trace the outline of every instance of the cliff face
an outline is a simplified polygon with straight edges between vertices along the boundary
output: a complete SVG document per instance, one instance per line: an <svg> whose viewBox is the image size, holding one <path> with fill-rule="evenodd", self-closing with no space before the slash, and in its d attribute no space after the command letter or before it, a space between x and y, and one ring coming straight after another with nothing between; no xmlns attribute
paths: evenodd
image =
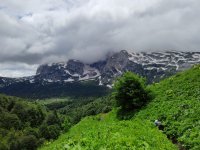
<svg viewBox="0 0 200 150"><path fill-rule="evenodd" d="M69 60L68 62L64 63L57 63L41 65L37 70L37 78L40 79L44 79L51 82L59 81L64 82L70 82L82 80L86 80L90 79L95 78L100 75L98 69L95 68L81 62L77 60Z"/></svg>
<svg viewBox="0 0 200 150"><path fill-rule="evenodd" d="M54 81L60 81L71 82L75 81L92 79L96 78L99 80L99 84L110 85L115 77L120 76L123 72L130 71L138 74L142 76L146 77L149 83L159 80L175 73L179 71L184 70L190 67L194 64L200 63L200 52L178 52L172 51L160 52L144 53L146 52L138 53L130 53L125 50L123 50L118 53L116 53L108 57L105 61L101 61L90 64L85 64L77 60L70 60L65 63L58 63L42 65L37 69L37 74L41 78Z"/></svg>
<svg viewBox="0 0 200 150"><path fill-rule="evenodd" d="M107 58L106 63L104 67L101 71L101 79L103 84L107 84L107 83L111 84L114 78L116 78L118 76L122 75L123 72L127 71L131 71L138 74L143 75L143 70L141 64L138 64L129 60L130 55L131 56L127 51L123 50Z"/></svg>
<svg viewBox="0 0 200 150"><path fill-rule="evenodd" d="M84 71L84 64L82 62L75 60L69 60L67 63L67 65L65 69L67 69L70 73L71 74L76 74L83 75Z"/></svg>

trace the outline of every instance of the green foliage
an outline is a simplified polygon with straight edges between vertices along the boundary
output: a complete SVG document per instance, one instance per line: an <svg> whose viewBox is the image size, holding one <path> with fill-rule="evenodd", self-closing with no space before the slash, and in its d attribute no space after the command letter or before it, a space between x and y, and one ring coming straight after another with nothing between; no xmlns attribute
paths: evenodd
<svg viewBox="0 0 200 150"><path fill-rule="evenodd" d="M37 141L36 137L32 135L27 135L29 136L24 136L20 138L20 149L27 150L36 150L37 146Z"/></svg>
<svg viewBox="0 0 200 150"><path fill-rule="evenodd" d="M67 126L70 124L73 125L77 123L81 120L81 118L92 115L96 115L100 113L105 113L111 111L114 104L114 103L113 99L109 96L105 97L95 98L85 98L77 99L71 102L72 103L66 106L67 107L62 108L59 110L57 111L60 113L67 116L68 123Z"/></svg>
<svg viewBox="0 0 200 150"><path fill-rule="evenodd" d="M86 116L95 115L101 113L105 113L111 111L114 104L114 103L113 99L109 96L105 97L100 97L98 98L94 97L90 97L72 98L69 97L65 98L54 98L42 100L37 100L36 103L46 106L48 110L56 112L60 119L60 122L64 122L62 124L62 128L65 128L65 132L67 130L73 125L79 122L81 119L82 118ZM56 122L54 121L50 121L55 119L51 118L52 117L54 117L50 114L46 117L49 125L52 124L49 122Z"/></svg>
<svg viewBox="0 0 200 150"><path fill-rule="evenodd" d="M56 111L55 111L52 113L48 114L47 118L46 116L46 121L47 125L52 125L56 124L60 126L61 124L61 122Z"/></svg>
<svg viewBox="0 0 200 150"><path fill-rule="evenodd" d="M168 135L169 138L173 139L177 139L180 144L186 149L194 149L192 150L200 149L200 119L200 88L200 66L198 65L187 71L180 73L165 80L159 83L154 84L150 87L154 92L156 96L154 100L143 110L139 112L137 117L143 119L147 119L152 121L158 119L163 123L165 127L163 132Z"/></svg>
<svg viewBox="0 0 200 150"><path fill-rule="evenodd" d="M41 124L45 117L44 114L41 109L40 106L30 105L26 105L28 104L24 103L20 102L22 103L16 103L12 109L11 108L11 113L17 114L17 115L23 123L28 122L30 122L30 125L33 127L35 127Z"/></svg>
<svg viewBox="0 0 200 150"><path fill-rule="evenodd" d="M71 128L67 134L63 135L56 141L51 143L47 143L47 145L40 150L53 150L78 149L85 150L112 149L118 150L127 149L139 149L137 150L150 149L155 150L159 149L172 150L176 150L176 146L175 146L168 140L166 136L162 134L159 130L157 130L151 122L147 121L143 121L139 119L136 119L128 121L120 121L116 119L116 110L108 114L102 114L95 116L87 117L83 119L80 123Z"/></svg>
<svg viewBox="0 0 200 150"><path fill-rule="evenodd" d="M0 145L0 149L4 150L34 150L40 145L44 142L44 138L46 138L46 140L52 139L56 139L59 135L61 130L60 128L62 123L60 119L58 114L55 112L47 112L44 107L38 104L32 103L19 98L0 95ZM47 123L49 125L47 129L49 136L39 134L39 130L42 125Z"/></svg>
<svg viewBox="0 0 200 150"><path fill-rule="evenodd" d="M8 150L8 148L5 143L4 143L0 141L0 150Z"/></svg>
<svg viewBox="0 0 200 150"><path fill-rule="evenodd" d="M3 128L8 129L8 130L12 128L16 129L20 129L21 122L16 114L11 114L6 112L2 112L0 115L0 127Z"/></svg>
<svg viewBox="0 0 200 150"><path fill-rule="evenodd" d="M161 149L177 149L196 150L200 150L200 115L199 117L200 111L200 65L192 67L192 69L178 74L159 83L156 83L148 87L155 93L155 98L145 107L134 115L131 120L117 120L115 110L108 114L103 114L91 117L86 117L79 123L71 128L67 133L63 135L57 140L51 143L48 143L40 149L42 150L83 149L121 149L150 149L154 150ZM164 126L164 131L159 131L154 125L154 120L160 120ZM176 143L178 146L172 144L167 138L167 137Z"/></svg>
<svg viewBox="0 0 200 150"><path fill-rule="evenodd" d="M127 73L126 78L123 77L117 81L116 85L118 90L121 92L117 97L122 107L126 109L134 109L145 105L146 101L150 103L137 112L130 111L129 117L132 113L136 114L129 120L118 120L116 116L118 110L114 109L111 113L105 114L112 109L114 102L112 97L88 98L84 98L60 100L48 100L31 103L17 98L0 95L0 149L7 150L35 149L45 141L45 145L40 149L56 150L73 149L86 149L90 150L95 149L150 149L154 150L161 149L172 150L178 148L169 139L177 143L181 149L192 150L196 150L200 149L200 123L200 108L200 66L195 66L192 69L174 76L161 82L145 87L144 80L135 75ZM155 127L153 122L157 119L160 120L164 126L164 130L160 131ZM57 140L52 143L51 139L57 139L62 130L69 131ZM153 91L155 98L149 102L149 91ZM43 109L46 105L47 110ZM143 98L147 95L147 99Z"/></svg>
<svg viewBox="0 0 200 150"><path fill-rule="evenodd" d="M28 128L25 128L23 132L24 132L24 135L29 136L27 135L32 135L38 138L39 138L39 135L38 130L36 127L35 129L30 127L26 127Z"/></svg>
<svg viewBox="0 0 200 150"><path fill-rule="evenodd" d="M46 104L46 107L51 110L57 110L62 108L66 106L71 104L73 102L69 101L65 100L67 101L57 101L50 103Z"/></svg>
<svg viewBox="0 0 200 150"><path fill-rule="evenodd" d="M50 125L44 124L40 127L39 131L40 135L46 139L50 140L51 139L57 139L60 134L60 130L61 131L59 126L55 124L56 125Z"/></svg>
<svg viewBox="0 0 200 150"><path fill-rule="evenodd" d="M28 82L20 82L3 87L0 88L0 92L8 95L17 96L25 98L40 99L56 97L79 97L77 98L84 97L95 97L106 96L111 91L105 86L99 86L97 80L91 80L87 81L83 81L70 83L58 82L60 83L49 83L43 84L43 81L35 81L37 82L31 84Z"/></svg>
<svg viewBox="0 0 200 150"><path fill-rule="evenodd" d="M118 78L114 85L115 92L113 94L116 100L117 107L118 106L120 106L122 110L131 110L139 108L145 105L151 98L149 92L146 87L145 84L144 79L135 74L134 74L131 72L125 72L122 77Z"/></svg>
<svg viewBox="0 0 200 150"><path fill-rule="evenodd" d="M36 150L38 145L37 140L38 139L34 136L32 135L28 135L26 136L22 136L15 138L17 139L13 139L10 141L10 145L9 149L12 150Z"/></svg>

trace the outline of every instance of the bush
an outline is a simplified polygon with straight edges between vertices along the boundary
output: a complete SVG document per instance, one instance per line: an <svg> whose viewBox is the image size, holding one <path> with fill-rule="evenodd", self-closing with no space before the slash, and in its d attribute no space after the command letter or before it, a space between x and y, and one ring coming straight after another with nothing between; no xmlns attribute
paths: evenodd
<svg viewBox="0 0 200 150"><path fill-rule="evenodd" d="M57 139L60 134L60 129L58 125L50 125L49 127L48 125L49 135L50 135L50 139Z"/></svg>
<svg viewBox="0 0 200 150"><path fill-rule="evenodd" d="M49 114L46 119L46 123L49 125L53 125L56 124L60 126L61 124L61 122L56 111L54 111L54 112Z"/></svg>
<svg viewBox="0 0 200 150"><path fill-rule="evenodd" d="M4 128L9 130L9 129L13 128L15 129L19 129L20 127L21 122L20 121L17 115L16 114L12 114L8 113L4 112L6 113L2 113L0 116L0 127Z"/></svg>
<svg viewBox="0 0 200 150"><path fill-rule="evenodd" d="M42 112L42 107L41 109L38 105L37 107L30 107L27 111L27 113L29 117L28 116L28 121L29 121L31 126L33 127L37 127L38 126L42 123L45 118L45 115L43 111Z"/></svg>
<svg viewBox="0 0 200 150"><path fill-rule="evenodd" d="M4 143L0 141L0 150L8 150L8 148Z"/></svg>
<svg viewBox="0 0 200 150"><path fill-rule="evenodd" d="M19 103L16 103L11 112L12 114L16 114L23 124L24 123L28 121L27 106L28 108L28 106L21 102L17 102Z"/></svg>
<svg viewBox="0 0 200 150"><path fill-rule="evenodd" d="M116 104L121 107L121 109L126 111L129 110L133 110L141 107L145 105L151 98L149 90L148 91L145 85L145 80L137 75L132 73L133 72L126 72L122 77L118 78L116 82L114 84L114 90L115 90L113 94L116 100Z"/></svg>
<svg viewBox="0 0 200 150"><path fill-rule="evenodd" d="M37 148L37 140L35 136L31 135L27 136L23 136L20 140L20 145L21 149L26 150L36 150Z"/></svg>
<svg viewBox="0 0 200 150"><path fill-rule="evenodd" d="M27 127L24 131L24 135L29 136L27 135L32 135L36 137L37 138L39 138L38 131L39 130L29 127Z"/></svg>
<svg viewBox="0 0 200 150"><path fill-rule="evenodd" d="M10 148L8 149L13 150L21 150L21 146L18 140L12 140L10 143Z"/></svg>
<svg viewBox="0 0 200 150"><path fill-rule="evenodd" d="M61 129L60 128L58 125L51 125L47 126L47 124L44 124L40 127L39 132L41 136L42 137L48 140L53 139L57 139L60 134Z"/></svg>

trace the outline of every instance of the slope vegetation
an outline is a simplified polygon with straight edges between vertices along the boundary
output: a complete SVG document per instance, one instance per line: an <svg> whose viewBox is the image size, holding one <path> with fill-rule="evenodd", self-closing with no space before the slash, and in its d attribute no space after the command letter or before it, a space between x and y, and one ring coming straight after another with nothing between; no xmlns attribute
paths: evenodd
<svg viewBox="0 0 200 150"><path fill-rule="evenodd" d="M41 149L48 150L55 150L60 149L58 150L71 149L85 149L89 150L104 149L108 149L112 150L113 149L117 150L128 149L150 149L154 150L157 149L164 150L162 149L171 150L175 150L176 148L167 138L164 134L155 128L153 124L147 120L143 121L139 119L136 119L128 121L119 121L116 117L116 110L108 114L101 114L96 116L84 118L80 123L71 128L71 130L66 134L62 136L56 141L49 145Z"/></svg>
<svg viewBox="0 0 200 150"><path fill-rule="evenodd" d="M156 96L153 102L150 103L144 110L140 111L136 117L146 120L153 120L157 119L161 120L165 127L164 132L171 139L175 142L179 142L183 148L188 149L200 149L200 90L200 64L187 71L178 74L157 84L152 85L151 88L154 92Z"/></svg>
<svg viewBox="0 0 200 150"><path fill-rule="evenodd" d="M196 150L200 149L200 108L200 66L194 66L192 69L178 74L163 81L152 85L149 88L154 92L155 96L154 100L148 104L145 108L134 114L130 120L118 120L116 116L116 109L107 114L102 114L95 116L86 117L80 122L69 130L69 132L61 136L57 141L51 143L47 143L41 150L72 149L146 149L159 150L167 149L165 150L182 149L189 149ZM156 128L153 123L156 118L160 120L164 126L164 130L161 131ZM173 145L171 141L175 143Z"/></svg>

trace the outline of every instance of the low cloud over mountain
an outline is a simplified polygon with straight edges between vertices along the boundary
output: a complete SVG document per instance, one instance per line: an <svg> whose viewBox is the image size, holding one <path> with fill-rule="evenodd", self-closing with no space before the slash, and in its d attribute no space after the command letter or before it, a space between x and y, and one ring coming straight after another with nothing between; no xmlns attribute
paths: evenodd
<svg viewBox="0 0 200 150"><path fill-rule="evenodd" d="M104 59L108 53L125 49L132 51L143 51L154 50L152 51L171 49L186 51L200 51L200 39L199 35L200 27L200 22L199 18L200 10L200 1L196 0L151 0L153 1L145 0L46 0L42 1L38 0L19 0L15 1L11 0L0 0L0 76L21 76L34 73L37 65L44 63L51 62L65 61L71 58L78 59L84 62L89 63L99 60Z"/></svg>

